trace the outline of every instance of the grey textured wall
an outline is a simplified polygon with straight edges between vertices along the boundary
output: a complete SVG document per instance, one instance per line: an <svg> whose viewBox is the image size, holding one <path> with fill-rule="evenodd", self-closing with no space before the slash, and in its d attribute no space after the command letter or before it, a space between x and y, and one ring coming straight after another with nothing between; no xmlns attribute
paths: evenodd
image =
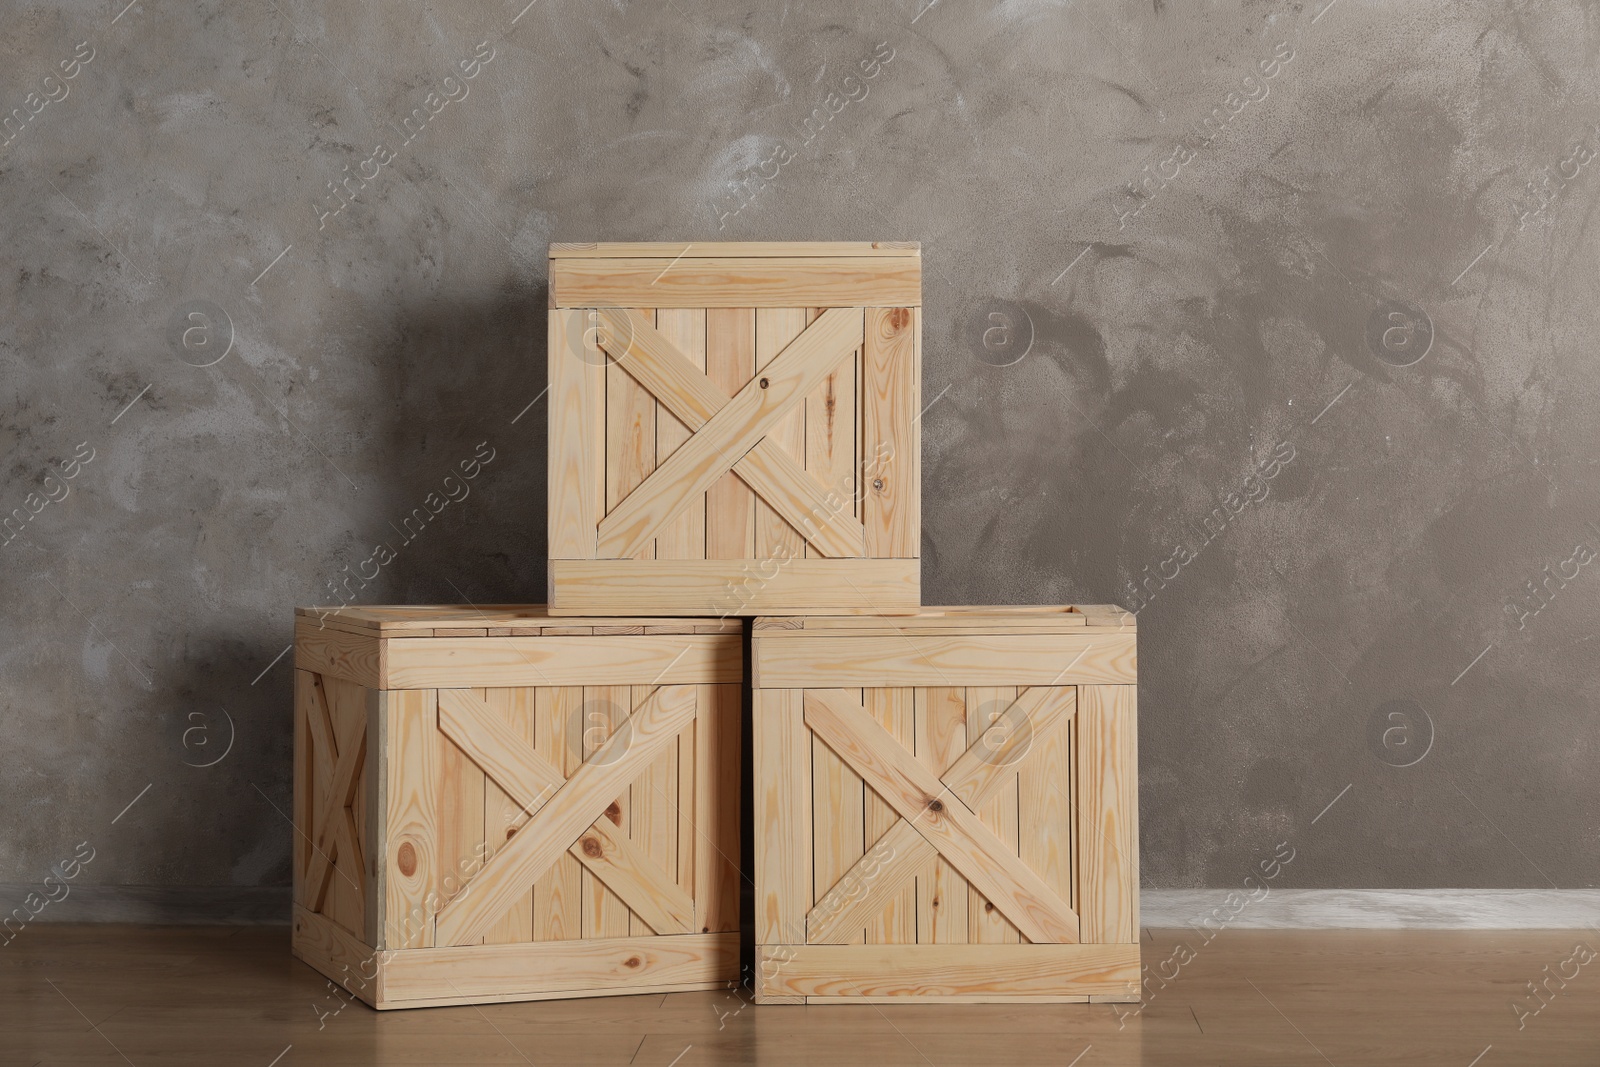
<svg viewBox="0 0 1600 1067"><path fill-rule="evenodd" d="M476 478L363 592L365 602L541 600L544 586L544 255L552 239L920 239L926 256L925 589L929 602L1121 601L1141 608L1143 865L1147 887L1235 886L1282 840L1295 849L1279 885L1592 887L1599 858L1595 720L1600 521L1595 354L1600 12L1592 2L1170 0L604 3L140 3L0 3L0 272L4 547L0 548L1 884L35 884L88 841L82 884L262 886L288 883L290 609L329 594L463 460L493 450Z"/></svg>

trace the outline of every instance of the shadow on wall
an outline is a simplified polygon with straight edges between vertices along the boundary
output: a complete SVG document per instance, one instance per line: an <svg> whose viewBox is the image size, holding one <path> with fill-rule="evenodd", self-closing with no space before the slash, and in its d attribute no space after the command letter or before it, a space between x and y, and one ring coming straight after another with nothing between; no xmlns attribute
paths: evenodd
<svg viewBox="0 0 1600 1067"><path fill-rule="evenodd" d="M545 599L546 501L546 286L499 291L492 300L436 303L408 310L373 356L386 392L373 398L366 416L387 425L372 441L372 468L382 473L365 534L372 542L356 541L350 558L336 561L332 598L347 597L358 603L474 603L541 602Z"/></svg>

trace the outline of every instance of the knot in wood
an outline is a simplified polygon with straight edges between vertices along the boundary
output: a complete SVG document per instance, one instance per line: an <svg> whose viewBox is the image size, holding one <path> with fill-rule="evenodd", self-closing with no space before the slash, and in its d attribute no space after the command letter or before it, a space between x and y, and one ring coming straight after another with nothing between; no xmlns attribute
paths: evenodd
<svg viewBox="0 0 1600 1067"><path fill-rule="evenodd" d="M397 863L402 876L411 877L416 873L417 861L415 849L412 843L408 841L401 844L398 850Z"/></svg>
<svg viewBox="0 0 1600 1067"><path fill-rule="evenodd" d="M766 377L759 378L759 387L762 389L767 389L770 384L770 380Z"/></svg>
<svg viewBox="0 0 1600 1067"><path fill-rule="evenodd" d="M639 956L632 956L624 961L624 966L631 968L638 968L643 963Z"/></svg>
<svg viewBox="0 0 1600 1067"><path fill-rule="evenodd" d="M597 839L591 836L582 839L581 846L584 853L591 858L599 858L603 853L602 847Z"/></svg>
<svg viewBox="0 0 1600 1067"><path fill-rule="evenodd" d="M929 802L927 806L930 811L937 813L944 811L944 806L941 800L937 799L934 799Z"/></svg>
<svg viewBox="0 0 1600 1067"><path fill-rule="evenodd" d="M604 814L609 819L616 825L620 827L622 819L622 815L619 802L613 801L607 808Z"/></svg>

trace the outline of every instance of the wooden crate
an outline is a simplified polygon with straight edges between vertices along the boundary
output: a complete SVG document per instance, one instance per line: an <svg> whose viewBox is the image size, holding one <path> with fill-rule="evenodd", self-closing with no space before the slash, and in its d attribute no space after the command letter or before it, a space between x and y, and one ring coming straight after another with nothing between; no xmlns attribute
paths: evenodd
<svg viewBox="0 0 1600 1067"><path fill-rule="evenodd" d="M738 977L742 623L661 618L555 619L535 608L363 607L328 613L299 608L296 627L293 948L296 955L374 1007L385 1008L720 988Z"/></svg>
<svg viewBox="0 0 1600 1067"><path fill-rule="evenodd" d="M1132 614L1101 607L927 608L914 618L757 618L753 625L756 1000L766 1004L918 999L945 1001L1137 1001L1140 979L1137 908L1136 636Z"/></svg>
<svg viewBox="0 0 1600 1067"><path fill-rule="evenodd" d="M678 244L553 244L550 251L549 378L549 584L551 614L660 614L717 617L771 613L912 613L920 603L920 250L915 243Z"/></svg>

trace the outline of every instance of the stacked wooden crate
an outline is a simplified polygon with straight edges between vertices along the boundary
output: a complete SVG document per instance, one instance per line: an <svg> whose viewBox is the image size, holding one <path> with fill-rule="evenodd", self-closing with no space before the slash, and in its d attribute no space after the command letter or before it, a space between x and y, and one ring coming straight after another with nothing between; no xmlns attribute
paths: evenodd
<svg viewBox="0 0 1600 1067"><path fill-rule="evenodd" d="M914 243L552 245L549 332L549 607L301 609L296 634L295 953L377 1008L711 988L739 979L739 837L746 803L754 803L754 993L763 1004L874 1000L1129 1000L1138 998L1135 659L1133 616L1102 607L921 608L920 599L921 252ZM752 617L753 797L741 794L745 617Z"/></svg>

